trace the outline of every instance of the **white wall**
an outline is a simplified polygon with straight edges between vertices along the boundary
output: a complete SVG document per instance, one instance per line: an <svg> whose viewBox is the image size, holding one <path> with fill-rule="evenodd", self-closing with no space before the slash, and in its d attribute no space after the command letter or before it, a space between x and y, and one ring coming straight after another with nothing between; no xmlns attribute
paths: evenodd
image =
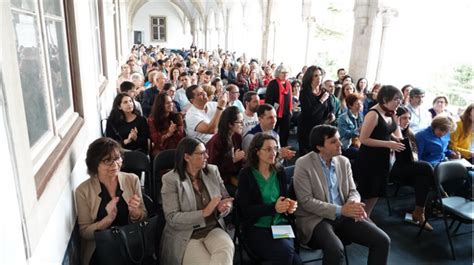
<svg viewBox="0 0 474 265"><path fill-rule="evenodd" d="M132 31L129 38L129 45L133 45L133 31L140 31L144 32L143 43L147 45L151 44L169 48L177 48L179 49L183 47L189 48L192 42L192 37L189 30L185 32L181 17L182 15L168 2L159 1L155 2L149 2L145 4L139 9L134 18L132 24ZM167 42L151 42L150 16L162 16L166 17L167 29Z"/></svg>

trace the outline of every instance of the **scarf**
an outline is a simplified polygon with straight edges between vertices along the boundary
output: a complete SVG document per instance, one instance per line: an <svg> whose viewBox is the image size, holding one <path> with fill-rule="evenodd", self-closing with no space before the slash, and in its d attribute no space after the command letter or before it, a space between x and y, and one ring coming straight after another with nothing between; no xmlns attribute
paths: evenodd
<svg viewBox="0 0 474 265"><path fill-rule="evenodd" d="M278 84L279 88L279 107L277 111L277 116L278 118L282 118L284 113L284 107L285 99L284 101L285 95L289 94L289 110L292 110L292 96L291 85L289 81L287 80L285 80L285 86L283 86L282 82L278 77L276 80Z"/></svg>
<svg viewBox="0 0 474 265"><path fill-rule="evenodd" d="M382 104L380 104L381 109L386 113L383 114L387 117L394 117L392 116L396 113L394 112L396 111L390 110L387 108Z"/></svg>

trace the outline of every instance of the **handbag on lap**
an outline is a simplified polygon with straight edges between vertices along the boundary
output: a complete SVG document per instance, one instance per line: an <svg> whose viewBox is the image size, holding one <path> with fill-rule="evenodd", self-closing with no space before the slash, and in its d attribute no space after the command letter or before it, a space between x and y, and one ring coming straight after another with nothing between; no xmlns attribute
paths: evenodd
<svg viewBox="0 0 474 265"><path fill-rule="evenodd" d="M123 226L114 226L106 230L96 231L95 234L96 247L94 255L98 264L131 265L151 265L157 263L157 256L155 252L155 243L157 243L157 230L158 216L153 217L144 221Z"/></svg>

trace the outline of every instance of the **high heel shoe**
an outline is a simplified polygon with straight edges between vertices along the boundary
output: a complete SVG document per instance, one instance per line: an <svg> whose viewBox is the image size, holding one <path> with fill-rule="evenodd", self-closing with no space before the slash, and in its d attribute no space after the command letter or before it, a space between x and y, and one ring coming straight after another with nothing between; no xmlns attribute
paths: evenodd
<svg viewBox="0 0 474 265"><path fill-rule="evenodd" d="M412 214L412 220L418 224L420 226L422 226L425 221L425 218L424 213L420 213L416 211L413 211ZM426 222L424 226L424 229L428 231L432 231L434 230L432 226L427 222Z"/></svg>

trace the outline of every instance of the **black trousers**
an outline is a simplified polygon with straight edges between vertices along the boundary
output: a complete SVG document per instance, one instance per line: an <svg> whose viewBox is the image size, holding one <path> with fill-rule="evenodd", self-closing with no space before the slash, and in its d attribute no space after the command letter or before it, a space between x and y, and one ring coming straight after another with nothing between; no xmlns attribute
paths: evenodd
<svg viewBox="0 0 474 265"><path fill-rule="evenodd" d="M352 218L341 217L333 221L328 219L324 219L314 228L312 236L308 244L309 247L316 249L322 249L323 253L323 265L335 265L344 263L344 249L341 239L359 244L369 248L368 265L382 265L387 263L391 240L388 235L374 224L364 220L364 221L355 222Z"/></svg>
<svg viewBox="0 0 474 265"><path fill-rule="evenodd" d="M273 239L271 229L267 228L249 227L245 232L246 237L248 242L247 243L251 250L253 250L257 256L261 257L264 261L269 263L273 265L298 265L303 264L301 260L298 253L296 253L294 246L294 239Z"/></svg>
<svg viewBox="0 0 474 265"><path fill-rule="evenodd" d="M393 180L400 182L401 184L413 186L415 190L415 196L416 206L424 207L429 190L434 186L434 176L433 167L428 162L422 161L414 161L409 163L399 163L395 162L390 173Z"/></svg>
<svg viewBox="0 0 474 265"><path fill-rule="evenodd" d="M288 146L288 142L290 129L290 125L291 115L289 114L284 114L281 118L277 118L277 122L275 126L275 130L279 133L281 147L285 147Z"/></svg>

